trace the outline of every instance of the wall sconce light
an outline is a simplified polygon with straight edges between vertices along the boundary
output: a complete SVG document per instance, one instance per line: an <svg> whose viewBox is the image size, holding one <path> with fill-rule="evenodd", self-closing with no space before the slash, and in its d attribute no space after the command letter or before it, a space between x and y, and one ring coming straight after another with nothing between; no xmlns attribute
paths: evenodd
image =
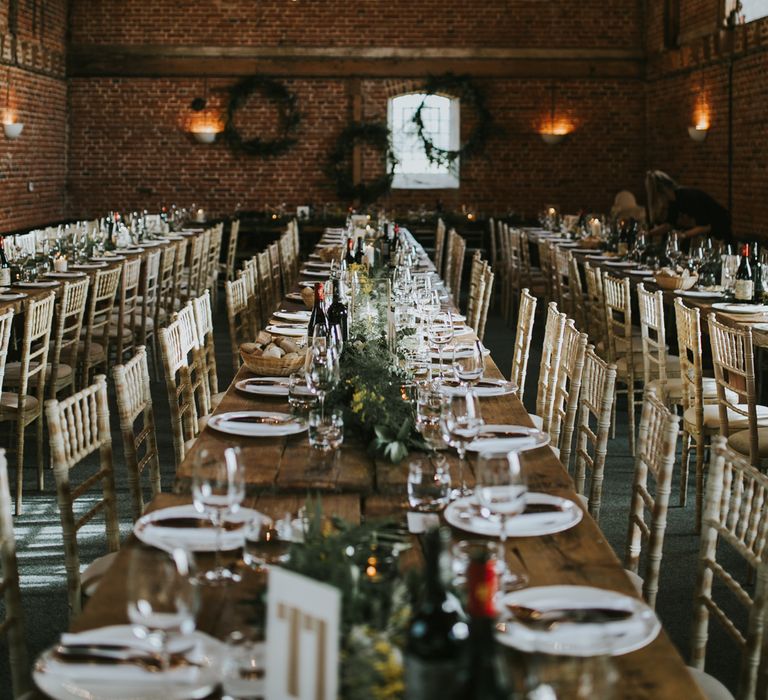
<svg viewBox="0 0 768 700"><path fill-rule="evenodd" d="M702 71L701 76L701 80L696 100L695 117L695 124L688 127L688 133L690 138L696 142L702 142L706 140L710 124L710 114L708 101L706 95L704 83L704 75Z"/></svg>
<svg viewBox="0 0 768 700"><path fill-rule="evenodd" d="M688 127L688 132L689 136L693 141L698 142L702 142L706 140L708 132L708 126L702 126L697 124L697 125Z"/></svg>
<svg viewBox="0 0 768 700"><path fill-rule="evenodd" d="M192 131L192 135L198 143L205 144L211 144L215 142L218 132L210 127L202 128Z"/></svg>
<svg viewBox="0 0 768 700"><path fill-rule="evenodd" d="M542 139L547 145L556 145L562 142L566 137L570 131L570 125L563 121L558 122L555 118L556 109L555 100L555 86L553 82L550 87L550 95L551 99L549 124L543 130L539 132Z"/></svg>
<svg viewBox="0 0 768 700"><path fill-rule="evenodd" d="M3 130L6 138L10 140L15 140L19 138L22 132L24 127L24 123L14 122L3 122Z"/></svg>

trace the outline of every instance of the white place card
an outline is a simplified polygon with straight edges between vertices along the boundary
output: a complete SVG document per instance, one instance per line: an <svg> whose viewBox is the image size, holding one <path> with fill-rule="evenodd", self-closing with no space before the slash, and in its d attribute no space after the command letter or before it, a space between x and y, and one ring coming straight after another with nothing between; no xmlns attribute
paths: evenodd
<svg viewBox="0 0 768 700"><path fill-rule="evenodd" d="M339 625L341 609L341 595L337 588L273 566L269 572L269 584L267 602L266 700L336 700L338 685L339 642Z"/></svg>

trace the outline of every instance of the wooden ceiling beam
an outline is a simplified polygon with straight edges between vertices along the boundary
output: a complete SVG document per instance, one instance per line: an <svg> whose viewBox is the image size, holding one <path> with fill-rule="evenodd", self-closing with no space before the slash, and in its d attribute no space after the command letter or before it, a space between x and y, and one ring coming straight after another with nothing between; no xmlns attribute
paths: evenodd
<svg viewBox="0 0 768 700"><path fill-rule="evenodd" d="M643 53L631 50L456 49L348 48L264 48L238 47L96 46L74 45L69 48L67 74L71 77L168 77L205 76L236 77L257 74L314 78L370 77L375 78L418 78L426 75L450 72L470 74L476 77L511 78L643 78L646 70Z"/></svg>

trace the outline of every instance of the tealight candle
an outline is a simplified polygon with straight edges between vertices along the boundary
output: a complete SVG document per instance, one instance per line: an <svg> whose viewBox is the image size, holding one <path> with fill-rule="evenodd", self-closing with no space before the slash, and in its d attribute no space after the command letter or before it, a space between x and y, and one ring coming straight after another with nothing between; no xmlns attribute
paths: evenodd
<svg viewBox="0 0 768 700"><path fill-rule="evenodd" d="M55 272L60 273L67 271L67 259L65 255L59 255L54 258L53 263Z"/></svg>

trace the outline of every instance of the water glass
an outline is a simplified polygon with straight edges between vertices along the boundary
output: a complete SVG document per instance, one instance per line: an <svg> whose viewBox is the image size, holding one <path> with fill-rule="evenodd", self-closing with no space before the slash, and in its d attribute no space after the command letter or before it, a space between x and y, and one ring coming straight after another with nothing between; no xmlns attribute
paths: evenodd
<svg viewBox="0 0 768 700"><path fill-rule="evenodd" d="M451 480L448 462L444 457L437 456L433 458L426 458L410 462L407 484L408 502L412 510L422 512L435 512L440 511L446 507L450 500L451 492Z"/></svg>
<svg viewBox="0 0 768 700"><path fill-rule="evenodd" d="M417 391L416 416L416 428L430 449L435 451L444 447L441 424L441 416L443 405L446 400L436 384L428 384L424 386L420 386Z"/></svg>
<svg viewBox="0 0 768 700"><path fill-rule="evenodd" d="M470 389L466 389L446 399L442 406L440 424L444 442L450 446L456 449L459 459L459 487L454 493L455 498L471 495L472 490L468 488L465 479L465 458L467 446L478 436L483 426L483 422L478 401Z"/></svg>
<svg viewBox="0 0 768 700"><path fill-rule="evenodd" d="M325 412L321 409L314 409L309 412L308 425L309 442L310 446L322 452L329 452L337 449L343 444L344 432L343 414L340 408Z"/></svg>
<svg viewBox="0 0 768 700"><path fill-rule="evenodd" d="M287 559L288 541L281 537L274 523L270 518L259 516L246 524L244 534L245 538L243 554L243 560L246 565L257 571L261 571L274 564L284 563Z"/></svg>
<svg viewBox="0 0 768 700"><path fill-rule="evenodd" d="M482 378L484 371L484 360L479 340L472 343L465 342L456 344L453 351L453 368L456 380L466 386L476 383Z"/></svg>
<svg viewBox="0 0 768 700"><path fill-rule="evenodd" d="M155 648L163 670L168 669L172 663L168 644L174 636L190 635L195 629L195 620L199 602L198 591L192 573L193 565L191 555L182 549L175 549L171 552L142 546L130 549L127 582L127 613L135 635L141 639L145 639Z"/></svg>
<svg viewBox="0 0 768 700"><path fill-rule="evenodd" d="M443 371L443 353L444 347L450 343L454 336L454 330L451 312L439 314L432 319L428 327L428 337L431 344L437 348L438 352L439 371L441 378Z"/></svg>
<svg viewBox="0 0 768 700"><path fill-rule="evenodd" d="M304 373L294 373L289 376L288 391L288 402L295 415L306 415L306 413L317 405L317 396L307 387L306 377Z"/></svg>
<svg viewBox="0 0 768 700"><path fill-rule="evenodd" d="M265 691L265 671L266 649L263 637L256 629L234 631L227 637L226 652L222 670L223 699L240 700L263 698Z"/></svg>

